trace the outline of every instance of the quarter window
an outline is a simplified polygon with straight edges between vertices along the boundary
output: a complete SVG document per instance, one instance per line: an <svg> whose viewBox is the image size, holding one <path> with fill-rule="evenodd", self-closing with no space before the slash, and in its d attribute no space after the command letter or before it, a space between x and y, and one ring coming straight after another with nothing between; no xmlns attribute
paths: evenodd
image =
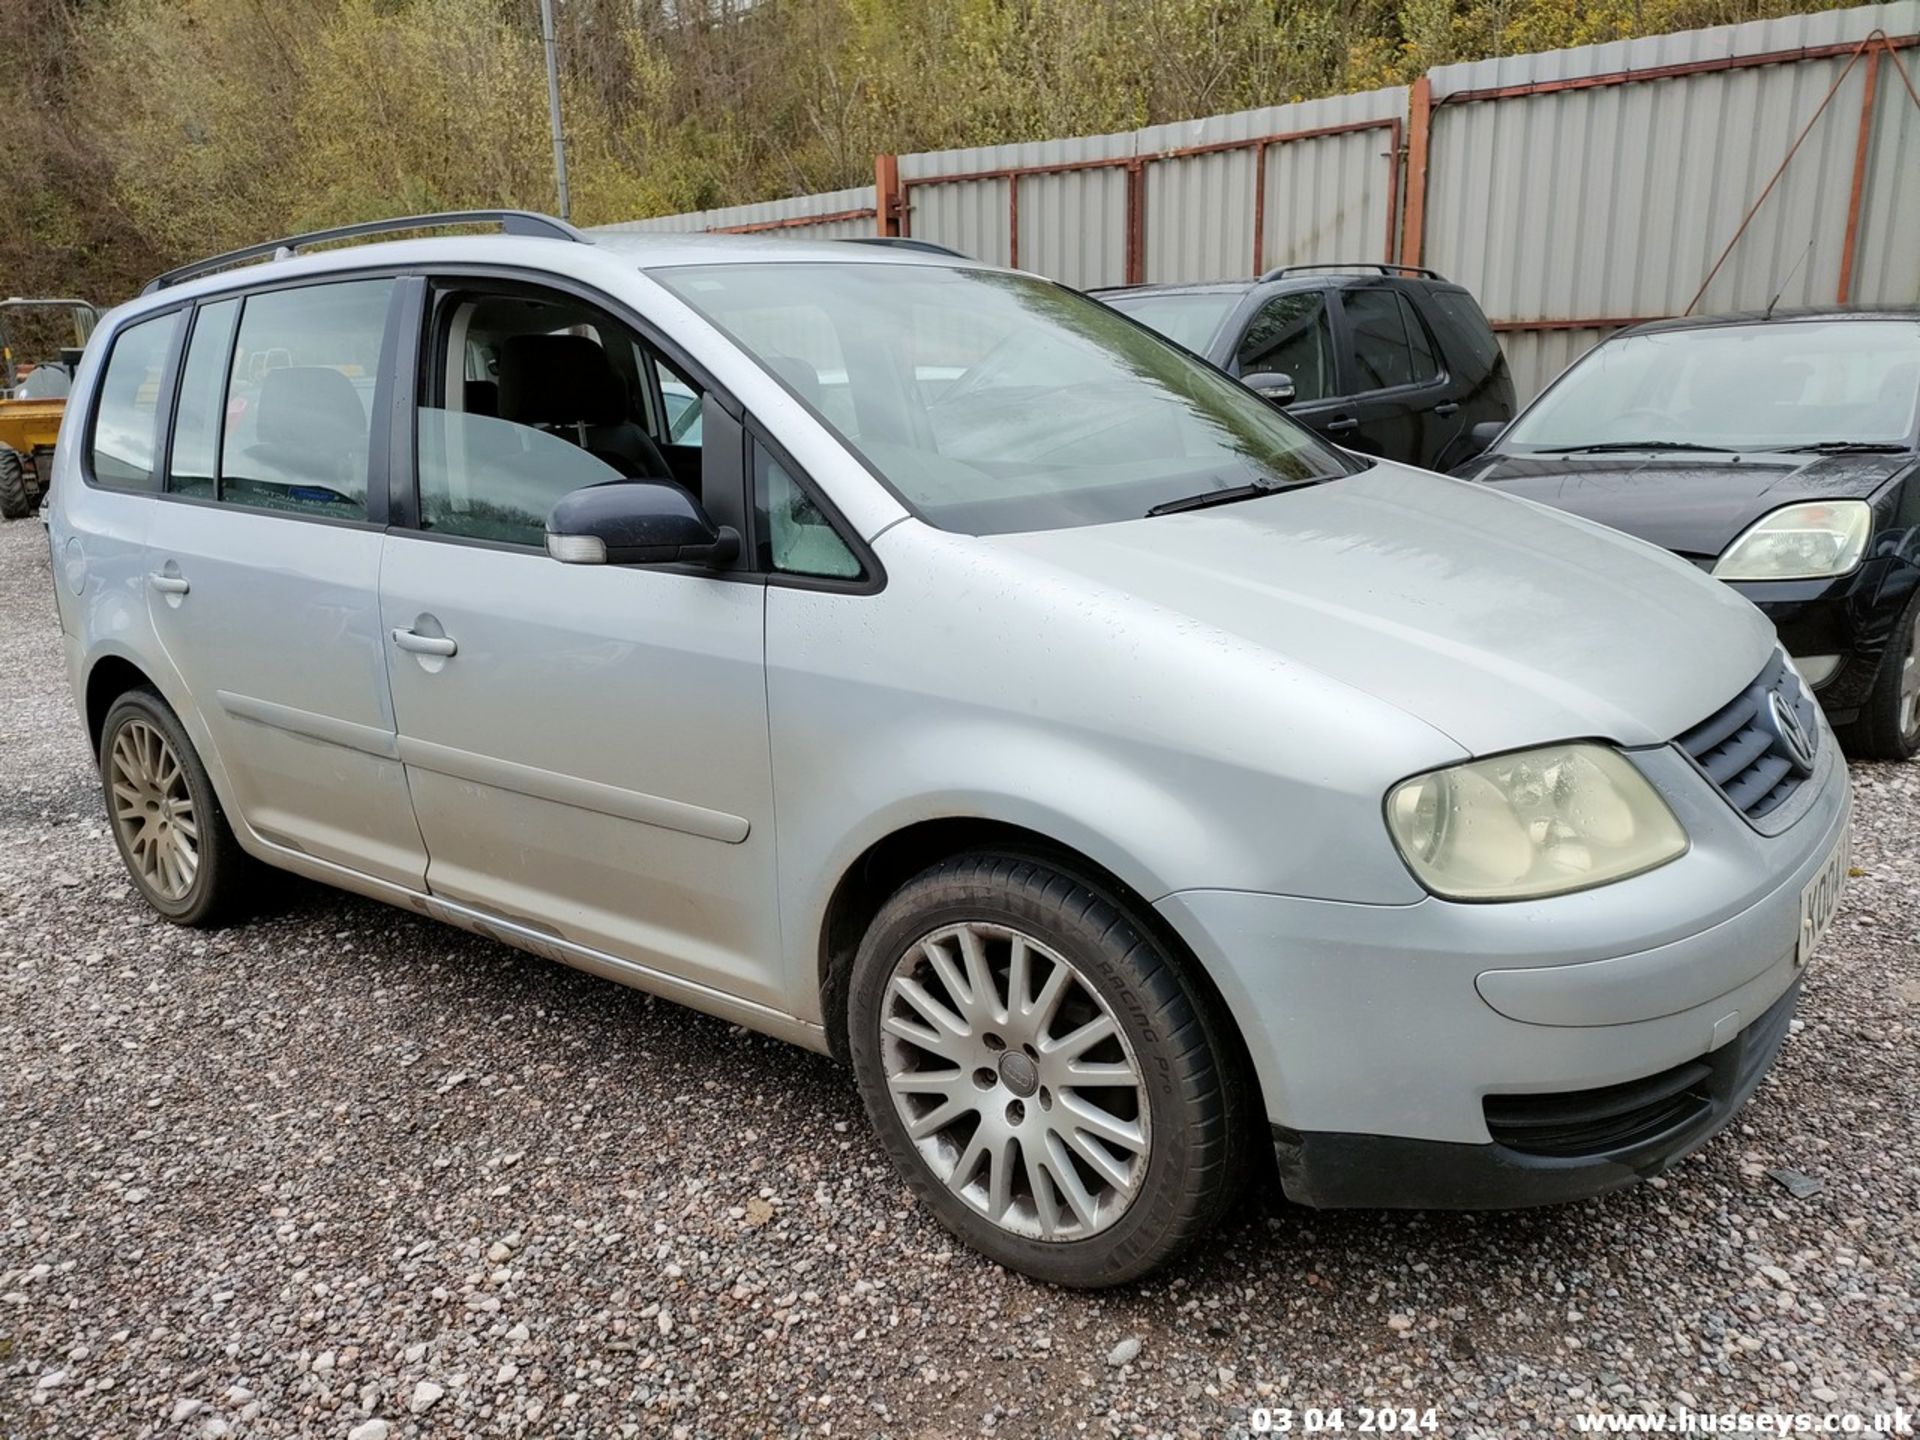
<svg viewBox="0 0 1920 1440"><path fill-rule="evenodd" d="M1478 368L1490 370L1500 356L1499 344L1482 310L1470 294L1462 290L1430 289L1427 293L1431 303L1450 325L1456 339ZM1457 348L1450 343L1449 350Z"/></svg>
<svg viewBox="0 0 1920 1440"><path fill-rule="evenodd" d="M754 489L760 539L760 565L763 570L786 574L835 579L859 579L863 565L837 532L828 517L791 473L763 448L756 445L754 452Z"/></svg>
<svg viewBox="0 0 1920 1440"><path fill-rule="evenodd" d="M352 520L366 520L372 404L393 281L384 279L331 284L248 296L240 320L227 392L224 442L219 465L218 499L236 505Z"/></svg>
<svg viewBox="0 0 1920 1440"><path fill-rule="evenodd" d="M1238 370L1243 376L1262 372L1286 374L1294 381L1296 403L1316 401L1334 392L1333 352L1324 291L1312 290L1282 294L1266 302L1248 327L1237 356Z"/></svg>
<svg viewBox="0 0 1920 1440"><path fill-rule="evenodd" d="M175 312L128 326L115 339L102 382L88 455L90 472L98 485L116 489L152 488L157 444L157 418L161 376L179 318Z"/></svg>

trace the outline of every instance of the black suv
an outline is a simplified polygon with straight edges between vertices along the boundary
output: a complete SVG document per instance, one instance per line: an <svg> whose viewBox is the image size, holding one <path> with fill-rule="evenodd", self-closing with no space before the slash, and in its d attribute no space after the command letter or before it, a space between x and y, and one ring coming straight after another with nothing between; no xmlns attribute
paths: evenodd
<svg viewBox="0 0 1920 1440"><path fill-rule="evenodd" d="M1511 419L1515 394L1506 362L1488 321L1470 292L1427 269L1370 262L1276 268L1255 280L1136 286L1093 291L1095 296L1238 376L1298 420L1343 447L1441 471L1476 449L1468 434L1475 425Z"/></svg>

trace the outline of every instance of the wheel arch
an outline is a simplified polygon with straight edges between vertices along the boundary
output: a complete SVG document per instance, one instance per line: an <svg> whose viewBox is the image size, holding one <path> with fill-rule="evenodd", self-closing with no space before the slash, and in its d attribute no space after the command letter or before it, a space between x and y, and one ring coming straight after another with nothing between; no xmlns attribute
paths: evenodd
<svg viewBox="0 0 1920 1440"><path fill-rule="evenodd" d="M1255 1097L1253 1114L1264 1115L1258 1075L1233 1007L1191 947L1139 889L1098 859L1042 830L1005 820L976 815L949 815L904 824L871 842L841 873L828 898L818 934L817 975L822 1021L831 1054L845 1064L849 1058L847 1020L849 981L857 948L882 906L906 882L932 866L960 854L985 852L1037 860L1067 872L1123 909L1153 935L1173 961L1196 1004L1207 1012L1212 1030L1232 1053L1227 1059Z"/></svg>
<svg viewBox="0 0 1920 1440"><path fill-rule="evenodd" d="M98 757L105 717L115 701L129 690L140 688L159 690L153 679L133 661L119 654L106 654L97 659L87 673L84 695L84 711L91 752Z"/></svg>

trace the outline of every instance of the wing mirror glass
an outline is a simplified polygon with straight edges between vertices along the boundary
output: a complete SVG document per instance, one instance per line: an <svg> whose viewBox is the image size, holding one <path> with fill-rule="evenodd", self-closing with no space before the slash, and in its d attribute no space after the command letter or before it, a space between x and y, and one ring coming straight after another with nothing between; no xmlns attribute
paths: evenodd
<svg viewBox="0 0 1920 1440"><path fill-rule="evenodd" d="M717 526L690 493L675 484L637 480L609 482L577 489L563 496L552 509L546 524L546 549L553 559L572 564L645 565L691 563L721 568L729 564L740 554L740 534L730 526Z"/></svg>
<svg viewBox="0 0 1920 1440"><path fill-rule="evenodd" d="M1289 374L1278 372L1259 372L1241 377L1242 384L1276 406L1285 406L1294 401L1297 393L1295 385Z"/></svg>

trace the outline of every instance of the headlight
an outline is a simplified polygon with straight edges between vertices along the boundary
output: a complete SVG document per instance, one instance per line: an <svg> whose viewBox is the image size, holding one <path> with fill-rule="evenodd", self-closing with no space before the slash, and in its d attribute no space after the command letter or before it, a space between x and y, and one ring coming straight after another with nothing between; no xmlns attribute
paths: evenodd
<svg viewBox="0 0 1920 1440"><path fill-rule="evenodd" d="M1614 750L1596 744L1569 743L1479 760L1405 781L1389 792L1386 809L1389 828L1398 849L1418 880L1434 894L1461 900L1511 900L1546 896L1593 887L1653 869L1686 853L1688 838L1668 806L1639 771Z"/></svg>
<svg viewBox="0 0 1920 1440"><path fill-rule="evenodd" d="M1781 580L1835 576L1849 572L1860 560L1872 530L1872 510L1865 500L1847 499L1793 504L1773 512L1752 525L1721 556L1710 573L1725 580Z"/></svg>

